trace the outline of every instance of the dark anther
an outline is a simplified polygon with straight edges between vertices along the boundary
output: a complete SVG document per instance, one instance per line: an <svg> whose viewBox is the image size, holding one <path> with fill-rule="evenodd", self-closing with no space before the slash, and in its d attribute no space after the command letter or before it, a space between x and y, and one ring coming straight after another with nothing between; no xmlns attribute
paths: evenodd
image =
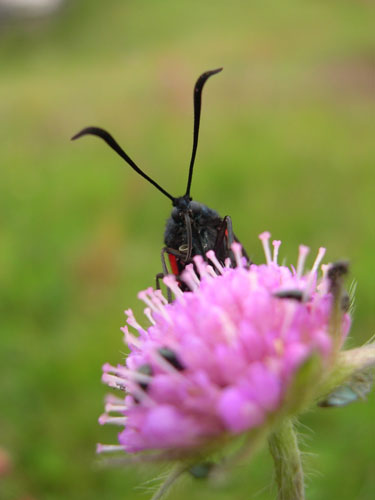
<svg viewBox="0 0 375 500"><path fill-rule="evenodd" d="M342 276L347 274L349 269L349 263L346 261L339 261L337 262L332 264L329 269L328 272L328 278L332 281L333 281Z"/></svg>
<svg viewBox="0 0 375 500"><path fill-rule="evenodd" d="M137 372L148 376L152 376L152 369L151 365L146 363L146 364L141 365L137 368ZM148 389L149 384L146 382L138 382L138 385L145 391L149 390Z"/></svg>
<svg viewBox="0 0 375 500"><path fill-rule="evenodd" d="M290 289L292 290L284 290L274 293L274 296L278 298L285 299L292 299L302 303L303 299L303 292L300 290L296 290Z"/></svg>
<svg viewBox="0 0 375 500"><path fill-rule="evenodd" d="M341 308L344 312L348 312L350 310L351 304L351 300L349 294L346 292L344 292L342 297L341 300Z"/></svg>
<svg viewBox="0 0 375 500"><path fill-rule="evenodd" d="M160 355L174 367L179 371L181 371L185 368L181 362L178 358L174 351L166 347L161 347L158 351Z"/></svg>
<svg viewBox="0 0 375 500"><path fill-rule="evenodd" d="M340 291L342 286L343 278L348 273L349 269L349 263L346 261L339 261L333 264L332 264L328 271L328 278L330 282L330 291L335 297Z"/></svg>

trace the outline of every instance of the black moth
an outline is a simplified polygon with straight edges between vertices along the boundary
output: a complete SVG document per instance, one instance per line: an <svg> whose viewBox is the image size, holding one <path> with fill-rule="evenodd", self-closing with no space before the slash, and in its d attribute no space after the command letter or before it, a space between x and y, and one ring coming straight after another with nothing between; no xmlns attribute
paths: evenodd
<svg viewBox="0 0 375 500"><path fill-rule="evenodd" d="M220 263L224 265L227 258L234 264L234 258L230 248L234 241L238 241L233 232L231 218L227 216L221 218L217 212L203 204L192 200L190 193L194 164L198 142L201 108L202 91L205 83L212 75L220 72L222 68L204 72L196 82L194 89L194 119L193 146L188 175L186 191L183 196L175 197L171 195L137 166L134 162L123 150L109 133L99 127L87 127L74 136L72 141L85 135L93 135L101 138L138 173L172 201L173 207L171 215L167 221L164 236L164 245L161 255L163 273L157 274L157 287L159 278L169 273L165 259L166 254L168 257L172 273L178 277L195 255L200 255L206 260L206 251L213 250ZM243 249L244 258L249 259ZM182 289L186 287L180 282Z"/></svg>

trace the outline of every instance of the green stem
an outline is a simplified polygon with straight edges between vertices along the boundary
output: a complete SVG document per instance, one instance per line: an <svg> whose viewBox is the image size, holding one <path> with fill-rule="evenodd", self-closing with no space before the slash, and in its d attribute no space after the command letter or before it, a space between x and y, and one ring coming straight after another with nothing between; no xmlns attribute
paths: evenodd
<svg viewBox="0 0 375 500"><path fill-rule="evenodd" d="M271 435L269 439L269 446L274 462L277 486L278 488L278 500L302 500L305 498L304 493L304 483L303 470L301 460L301 454L298 445L296 433L291 419L285 419L277 429Z"/></svg>

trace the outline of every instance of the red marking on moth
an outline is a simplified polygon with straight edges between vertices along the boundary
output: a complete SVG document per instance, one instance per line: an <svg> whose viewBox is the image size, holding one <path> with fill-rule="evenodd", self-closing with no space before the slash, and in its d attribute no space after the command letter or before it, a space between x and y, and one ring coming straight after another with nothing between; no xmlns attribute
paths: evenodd
<svg viewBox="0 0 375 500"><path fill-rule="evenodd" d="M173 274L177 276L179 275L179 271L177 261L175 256L171 254L168 254L170 264L172 271Z"/></svg>

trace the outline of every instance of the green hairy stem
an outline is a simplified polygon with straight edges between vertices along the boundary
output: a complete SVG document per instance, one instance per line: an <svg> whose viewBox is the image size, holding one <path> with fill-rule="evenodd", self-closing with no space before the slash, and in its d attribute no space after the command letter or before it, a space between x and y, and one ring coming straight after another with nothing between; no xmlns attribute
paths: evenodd
<svg viewBox="0 0 375 500"><path fill-rule="evenodd" d="M278 492L277 500L302 500L305 498L304 491L304 478L300 452L294 427L291 419L284 419L280 425L271 435L269 439L269 446L274 462L276 480Z"/></svg>

